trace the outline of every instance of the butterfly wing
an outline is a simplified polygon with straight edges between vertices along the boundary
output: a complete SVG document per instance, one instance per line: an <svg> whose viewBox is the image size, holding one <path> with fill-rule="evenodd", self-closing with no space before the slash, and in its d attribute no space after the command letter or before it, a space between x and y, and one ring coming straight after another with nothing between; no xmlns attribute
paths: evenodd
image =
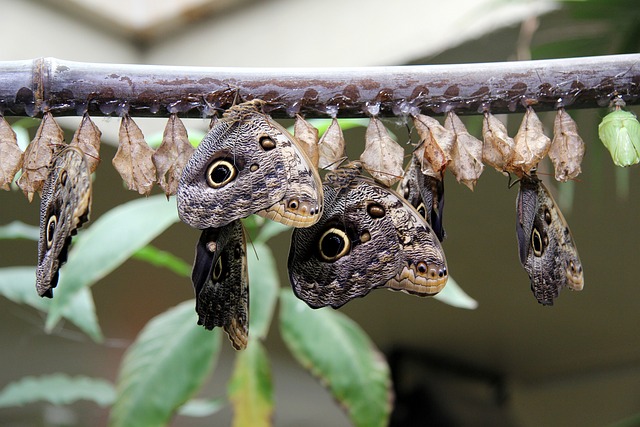
<svg viewBox="0 0 640 427"><path fill-rule="evenodd" d="M260 103L256 101L240 104L231 108L211 128L186 165L181 178L177 195L179 217L189 225L200 229L221 227L236 219L257 213L288 225L297 226L307 226L318 220L322 207L322 187L320 179L316 171L294 137L258 109Z"/></svg>
<svg viewBox="0 0 640 427"><path fill-rule="evenodd" d="M413 155L412 158L405 172L403 179L398 186L398 193L402 195L426 220L430 225L440 241L442 242L446 236L446 233L443 226L444 200L444 180L421 173L420 161Z"/></svg>
<svg viewBox="0 0 640 427"><path fill-rule="evenodd" d="M582 290L584 281L581 262L568 225L556 203L548 190L533 172L530 176L525 176L521 179L517 205L518 220L516 226L521 263L529 275L532 292L541 305L552 305L560 290L566 286L573 290Z"/></svg>
<svg viewBox="0 0 640 427"><path fill-rule="evenodd" d="M36 270L36 287L39 295L51 298L58 281L59 269L66 261L71 238L89 217L91 202L91 179L86 160L82 151L74 147L66 147L56 155L50 169L42 191L40 210L40 234L38 246L38 264Z"/></svg>
<svg viewBox="0 0 640 427"><path fill-rule="evenodd" d="M203 230L200 238L196 246L196 255L192 275L192 280L196 296L196 311L199 317L198 323L210 330L217 326L223 327L235 349L240 350L246 347L248 338L249 294L246 252L246 242L241 222L237 220L221 228L210 228Z"/></svg>
<svg viewBox="0 0 640 427"><path fill-rule="evenodd" d="M326 183L324 188L325 200L325 210L319 221L311 227L294 229L288 263L290 280L295 294L313 308L328 306L338 308L354 298L366 296L374 288L385 287L419 295L433 295L443 287L447 277L444 254L437 238L425 220L395 192L368 179L357 176L346 187L342 181L338 187Z"/></svg>

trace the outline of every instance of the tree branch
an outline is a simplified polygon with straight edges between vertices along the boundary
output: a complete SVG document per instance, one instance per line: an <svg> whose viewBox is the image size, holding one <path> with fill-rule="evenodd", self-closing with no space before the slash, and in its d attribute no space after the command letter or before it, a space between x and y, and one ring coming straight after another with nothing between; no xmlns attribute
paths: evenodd
<svg viewBox="0 0 640 427"><path fill-rule="evenodd" d="M85 63L46 58L23 61L0 62L0 113L9 116L38 116L47 109L57 116L80 115L86 111L95 116L121 115L126 111L132 116L165 117L174 112L183 117L211 116L215 110L225 109L240 101L258 98L267 101L267 112L276 117L291 117L297 112L306 117L362 117L370 115L395 116L418 112L436 116L454 108L458 114L478 114L487 109L494 113L507 113L523 111L526 104L534 104L537 111L552 110L562 105L568 108L593 108L607 106L613 97L620 97L628 104L637 104L640 93L640 54L547 60L468 64L344 68L218 68Z"/></svg>

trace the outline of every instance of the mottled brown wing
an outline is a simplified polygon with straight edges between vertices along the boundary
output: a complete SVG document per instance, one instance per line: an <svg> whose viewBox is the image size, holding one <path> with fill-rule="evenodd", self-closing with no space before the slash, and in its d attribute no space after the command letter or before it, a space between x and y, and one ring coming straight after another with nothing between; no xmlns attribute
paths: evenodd
<svg viewBox="0 0 640 427"><path fill-rule="evenodd" d="M541 305L552 305L560 290L566 286L573 290L582 290L584 281L581 262L568 225L557 205L543 183L539 180L534 171L529 176L525 175L521 178L516 209L517 213L516 232L518 241L520 261L530 278L532 292Z"/></svg>
<svg viewBox="0 0 640 427"><path fill-rule="evenodd" d="M210 330L217 326L223 327L235 349L240 350L245 348L248 341L249 293L245 237L240 220L236 220L221 228L209 228L204 230L196 246L196 254L192 274L192 280L196 296L196 311L199 317L198 324Z"/></svg>
<svg viewBox="0 0 640 427"><path fill-rule="evenodd" d="M40 236L38 246L38 263L36 271L36 286L39 296L52 298L53 294L52 288L57 287L59 269L66 261L71 238L89 217L91 202L91 178L86 160L82 151L74 147L67 147L58 153L49 169L48 175L43 187L40 210Z"/></svg>
<svg viewBox="0 0 640 427"><path fill-rule="evenodd" d="M322 185L317 172L293 136L268 116L259 111L260 102L254 101L232 107L215 123L185 166L178 188L177 197L179 214L182 221L193 227L200 229L223 226L234 220L256 213L291 226L307 226L317 221L322 210Z"/></svg>
<svg viewBox="0 0 640 427"><path fill-rule="evenodd" d="M404 174L403 180L398 184L398 193L404 197L427 221L441 242L447 236L443 226L444 200L444 180L433 177L433 176L422 174L420 160L413 156Z"/></svg>
<svg viewBox="0 0 640 427"><path fill-rule="evenodd" d="M311 227L294 229L288 263L290 280L295 294L313 309L329 305L338 308L354 298L366 296L372 289L383 287L423 296L436 294L442 289L448 277L445 256L439 241L427 223L414 208L393 191L361 176L355 176L349 184L340 179L331 180L329 176L324 188L325 200L325 210L319 221ZM344 178L352 175L348 174L339 175Z"/></svg>

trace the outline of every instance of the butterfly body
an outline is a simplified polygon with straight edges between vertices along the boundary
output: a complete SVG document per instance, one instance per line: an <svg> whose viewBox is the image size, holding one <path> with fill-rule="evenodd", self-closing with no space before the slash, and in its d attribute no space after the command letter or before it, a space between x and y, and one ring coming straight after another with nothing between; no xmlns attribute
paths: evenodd
<svg viewBox="0 0 640 427"><path fill-rule="evenodd" d="M417 211L393 191L359 174L359 163L355 162L327 175L324 187L325 209L319 221L310 227L294 229L288 264L291 283L296 295L310 306L316 308L329 305L338 308L354 298L365 296L373 289L383 287L423 296L434 295L442 289L447 279L446 259L437 238L430 227Z"/></svg>
<svg viewBox="0 0 640 427"><path fill-rule="evenodd" d="M231 108L214 124L184 168L177 193L178 209L181 220L189 225L200 229L221 227L236 219L256 213L291 226L308 226L318 219L322 210L322 184L316 171L294 137L268 116L259 111L260 101L254 101L241 104Z"/></svg>
<svg viewBox="0 0 640 427"><path fill-rule="evenodd" d="M56 287L58 281L59 269L66 261L69 247L72 236L76 234L79 227L88 220L91 202L91 179L87 163L83 152L77 148L68 146L57 153L52 163L42 191L40 214L40 236L38 246L38 263L36 271L36 286L39 296L53 297L52 288Z"/></svg>
<svg viewBox="0 0 640 427"><path fill-rule="evenodd" d="M220 228L210 228L203 230L200 238L196 246L196 255L192 275L192 280L196 296L196 311L199 317L198 324L210 330L216 327L223 327L234 347L239 350L246 347L248 340L249 294L245 237L240 220L236 220Z"/></svg>
<svg viewBox="0 0 640 427"><path fill-rule="evenodd" d="M566 286L573 290L582 290L584 282L582 267L572 234L564 217L547 189L539 179L534 170L528 175L524 175L520 181L520 187L517 200L517 216L516 229L518 241L520 261L530 277L533 294L541 305L552 305L560 290Z"/></svg>

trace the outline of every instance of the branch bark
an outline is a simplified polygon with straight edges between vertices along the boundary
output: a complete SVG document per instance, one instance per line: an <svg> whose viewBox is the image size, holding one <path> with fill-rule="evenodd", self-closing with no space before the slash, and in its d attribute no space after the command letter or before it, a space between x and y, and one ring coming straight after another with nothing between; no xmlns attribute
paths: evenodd
<svg viewBox="0 0 640 427"><path fill-rule="evenodd" d="M537 111L552 110L562 106L568 109L605 107L615 97L620 97L628 104L638 104L640 92L640 54L528 61L469 64L346 68L220 68L85 63L46 58L23 61L0 62L0 113L7 116L39 116L47 110L58 116L81 115L86 111L95 116L121 115L126 112L135 117L167 117L174 112L183 117L202 117L212 115L215 110L225 109L240 101L258 98L267 101L267 112L276 117L292 117L297 113L307 117L334 117L397 116L420 112L429 115L440 115L452 109L459 114L479 114L487 109L494 113L523 112L525 105L534 104Z"/></svg>

